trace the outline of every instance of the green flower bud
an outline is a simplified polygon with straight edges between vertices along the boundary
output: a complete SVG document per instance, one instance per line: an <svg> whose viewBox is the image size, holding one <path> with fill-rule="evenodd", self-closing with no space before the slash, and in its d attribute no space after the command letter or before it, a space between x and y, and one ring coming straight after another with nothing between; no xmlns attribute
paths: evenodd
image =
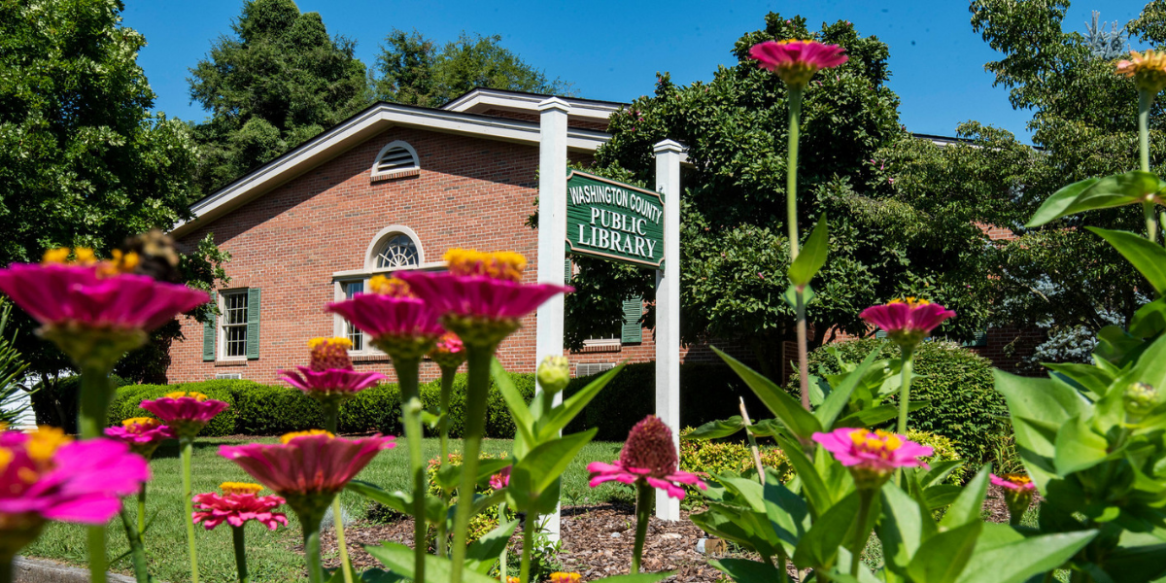
<svg viewBox="0 0 1166 583"><path fill-rule="evenodd" d="M548 393L553 394L562 391L568 384L570 380L570 364L567 358L563 356L548 356L540 364L537 372L537 376L540 386Z"/></svg>
<svg viewBox="0 0 1166 583"><path fill-rule="evenodd" d="M1132 384L1127 387L1123 395L1123 402L1125 410L1131 417L1141 418L1150 412L1158 403L1158 395L1156 389L1150 385L1145 383L1138 382Z"/></svg>

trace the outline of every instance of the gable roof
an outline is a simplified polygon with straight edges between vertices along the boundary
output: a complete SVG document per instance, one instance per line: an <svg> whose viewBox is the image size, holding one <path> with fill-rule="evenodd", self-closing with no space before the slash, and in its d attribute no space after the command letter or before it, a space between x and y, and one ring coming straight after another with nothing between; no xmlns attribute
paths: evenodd
<svg viewBox="0 0 1166 583"><path fill-rule="evenodd" d="M468 113L485 113L492 110L508 111L517 113L538 114L538 104L552 96L534 93L484 88L475 88L441 106L443 110ZM566 97L557 97L572 107L568 116L580 121L599 121L606 122L612 114L627 106L626 103Z"/></svg>
<svg viewBox="0 0 1166 583"><path fill-rule="evenodd" d="M178 223L170 232L175 236L185 235L202 223L214 220L278 187L391 127L406 127L538 146L540 139L539 123L470 113L382 102L378 102L275 159L261 166L192 204L190 210L195 218ZM611 137L605 132L568 127L568 149L577 152L593 152Z"/></svg>

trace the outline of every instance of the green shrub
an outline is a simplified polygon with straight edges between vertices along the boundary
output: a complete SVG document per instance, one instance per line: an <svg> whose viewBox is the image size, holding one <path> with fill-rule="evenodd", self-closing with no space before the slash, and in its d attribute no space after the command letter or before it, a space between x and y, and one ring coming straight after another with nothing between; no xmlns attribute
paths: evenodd
<svg viewBox="0 0 1166 583"><path fill-rule="evenodd" d="M294 431L324 428L325 423L324 412L319 403L299 390L288 386L268 385L255 383L245 386L238 386L234 392L234 407L236 418L235 433L246 435L280 435Z"/></svg>
<svg viewBox="0 0 1166 583"><path fill-rule="evenodd" d="M634 424L655 411L655 363L639 363L626 366L599 394L567 428L566 433L580 432L594 427L598 428L597 441L623 441ZM695 363L684 363L680 372L681 427L695 427L711 421L739 415L739 399L744 398L751 418L767 418L772 416L743 381L726 366ZM570 397L598 376L573 378L565 391L565 399Z"/></svg>
<svg viewBox="0 0 1166 583"><path fill-rule="evenodd" d="M338 430L344 433L355 433L378 432L388 435L396 435L402 432L400 420L400 399L398 385L385 383L377 385L360 392L354 397L342 405L339 413Z"/></svg>
<svg viewBox="0 0 1166 583"><path fill-rule="evenodd" d="M494 438L513 438L516 428L503 398L491 379L487 403L486 436ZM464 434L465 404L465 397L467 377L464 373L455 376L451 393L450 404L451 420L450 437L460 438ZM517 389L528 403L532 400L535 390L535 375L528 373L510 373L511 379ZM421 396L424 408L434 410L440 402L440 379L421 386Z"/></svg>
<svg viewBox="0 0 1166 583"><path fill-rule="evenodd" d="M79 406L80 375L71 377L59 378L54 382L42 382L37 384L30 398L37 425L47 425L61 428L68 433L77 433L77 418ZM111 375L110 379L115 388L125 385L125 381L116 375Z"/></svg>
<svg viewBox="0 0 1166 583"><path fill-rule="evenodd" d="M940 462L962 460L958 445L952 440L944 436L927 432L908 429L908 439L933 448L933 454L925 460L930 464L935 464ZM945 482L955 485L962 485L969 472L969 466L965 463L951 472Z"/></svg>
<svg viewBox="0 0 1166 583"><path fill-rule="evenodd" d="M234 383L240 385L263 386L251 381L230 380L232 381L212 381L200 383L188 383L180 385L130 385L118 389L109 410L109 425L120 424L124 419L136 417L154 417L151 413L139 407L141 401L155 399L176 391L198 392L206 395L210 398L226 402L231 406L215 417L199 435L204 436L222 436L235 434L236 420L235 398L232 391L236 386L222 383Z"/></svg>
<svg viewBox="0 0 1166 583"><path fill-rule="evenodd" d="M930 400L930 407L911 414L909 424L912 428L949 437L954 441L963 459L975 466L991 458L994 438L1006 433L1007 410L1002 396L994 390L991 362L951 342L936 341L921 343L915 351L914 370L918 376L913 380L911 400ZM864 339L831 344L846 361L860 362L873 350L878 349L882 358L897 358L900 349L889 341L878 339ZM833 374L839 372L835 358L822 347L809 353L810 374ZM796 375L787 386L795 394L798 383ZM897 402L897 396L890 398L890 403Z"/></svg>

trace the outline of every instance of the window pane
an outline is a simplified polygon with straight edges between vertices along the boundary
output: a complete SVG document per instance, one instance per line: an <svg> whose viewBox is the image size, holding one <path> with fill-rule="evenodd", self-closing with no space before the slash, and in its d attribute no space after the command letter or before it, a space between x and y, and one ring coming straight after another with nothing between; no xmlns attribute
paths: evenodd
<svg viewBox="0 0 1166 583"><path fill-rule="evenodd" d="M226 323L230 325L247 323L247 293L236 293L226 296L226 310L227 314Z"/></svg>
<svg viewBox="0 0 1166 583"><path fill-rule="evenodd" d="M377 269L402 267L418 265L418 255L416 247L411 238L403 234L399 234L389 238L378 251L377 264Z"/></svg>
<svg viewBox="0 0 1166 583"><path fill-rule="evenodd" d="M231 326L226 329L226 344L227 356L235 357L238 356L245 356L246 352L246 326Z"/></svg>
<svg viewBox="0 0 1166 583"><path fill-rule="evenodd" d="M363 333L351 325L348 321L344 321L348 339L352 342L352 350L357 351L363 350ZM345 284L345 297L351 300L356 293L360 293L364 291L364 281L358 281L356 282L349 282Z"/></svg>

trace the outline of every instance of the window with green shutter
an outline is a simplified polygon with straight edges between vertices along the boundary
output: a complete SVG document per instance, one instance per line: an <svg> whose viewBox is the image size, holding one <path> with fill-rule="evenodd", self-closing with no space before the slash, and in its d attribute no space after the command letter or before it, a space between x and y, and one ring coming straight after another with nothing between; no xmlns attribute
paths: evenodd
<svg viewBox="0 0 1166 583"><path fill-rule="evenodd" d="M569 283L573 277L572 268L572 262L569 258L565 260L565 276L564 283Z"/></svg>
<svg viewBox="0 0 1166 583"><path fill-rule="evenodd" d="M247 291L247 322L246 359L259 359L260 335L260 300L261 294L259 288L249 288Z"/></svg>
<svg viewBox="0 0 1166 583"><path fill-rule="evenodd" d="M637 296L623 302L624 321L621 333L621 343L626 344L638 343L642 342L642 326L640 321L643 311L643 302L641 297Z"/></svg>
<svg viewBox="0 0 1166 583"><path fill-rule="evenodd" d="M216 357L217 319L216 315L212 312L204 323L203 354L203 361L214 361ZM217 305L217 294L211 291L210 298L211 303Z"/></svg>

